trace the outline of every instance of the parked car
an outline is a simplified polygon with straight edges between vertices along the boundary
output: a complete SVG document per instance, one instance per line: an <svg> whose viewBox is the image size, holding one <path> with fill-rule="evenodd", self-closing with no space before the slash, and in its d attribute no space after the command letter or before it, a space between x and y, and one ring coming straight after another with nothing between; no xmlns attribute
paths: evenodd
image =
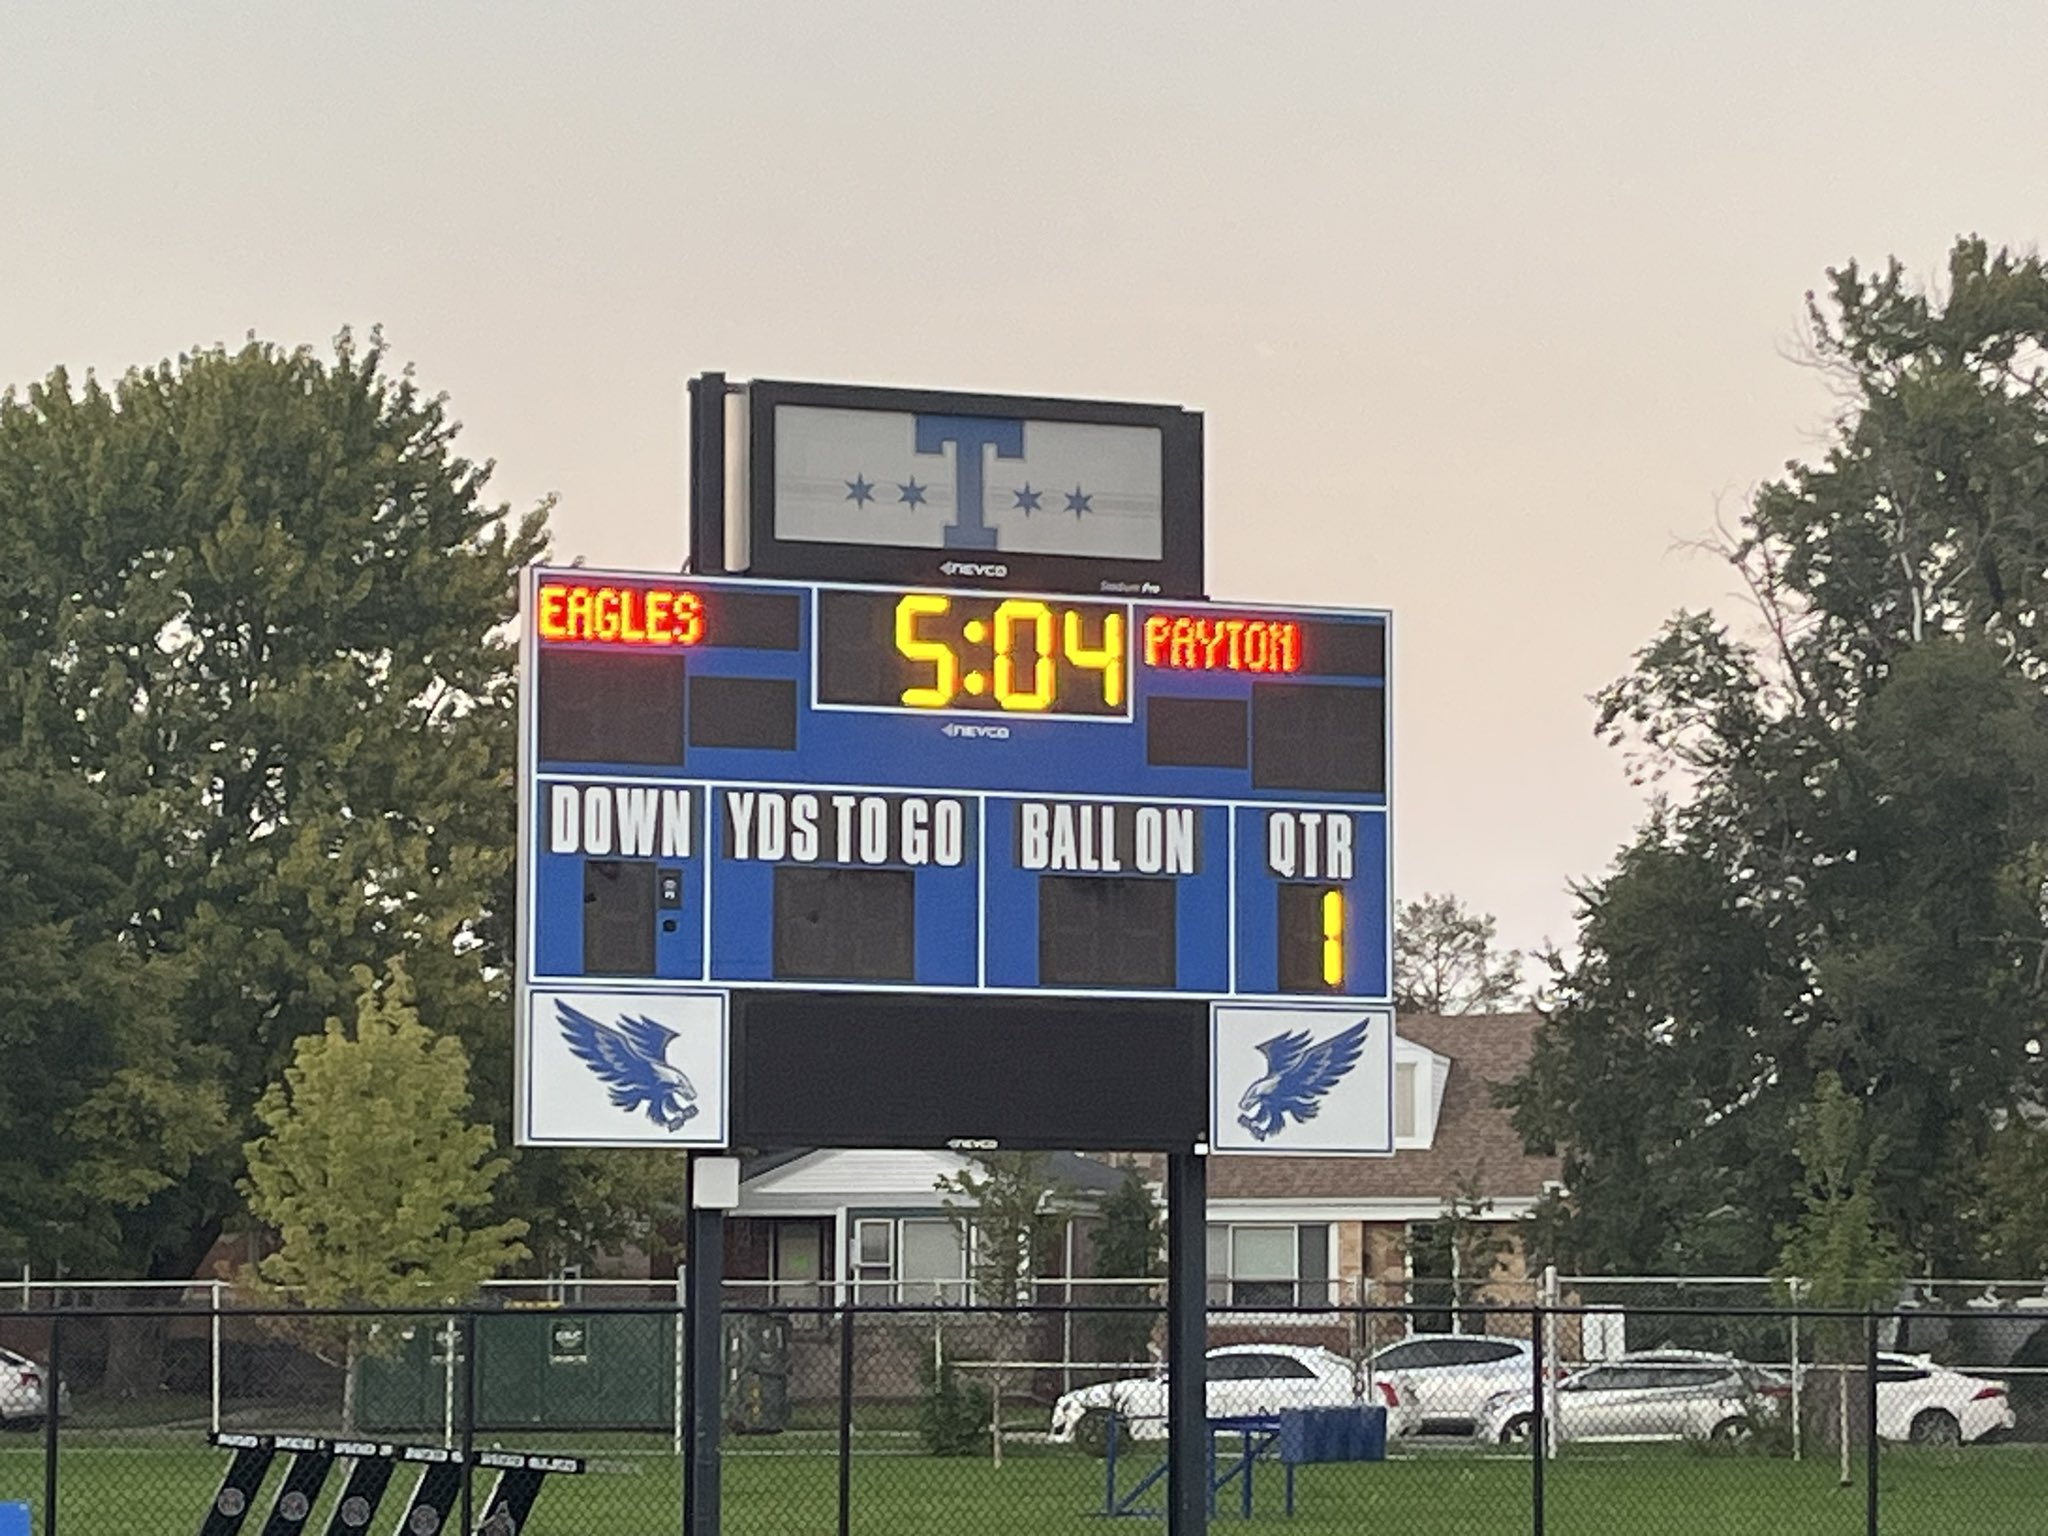
<svg viewBox="0 0 2048 1536"><path fill-rule="evenodd" d="M1274 1414L1288 1408L1348 1406L1375 1399L1389 1407L1389 1433L1396 1433L1406 1408L1397 1379L1376 1384L1373 1399L1365 1397L1362 1372L1346 1357L1324 1348L1283 1344L1244 1344L1218 1347L1207 1352L1206 1406L1210 1418ZM1167 1379L1163 1367L1152 1374L1100 1383L1064 1394L1054 1404L1050 1438L1056 1443L1073 1443L1092 1456L1104 1454L1113 1415L1123 1436L1136 1440L1161 1440L1167 1436Z"/></svg>
<svg viewBox="0 0 2048 1536"><path fill-rule="evenodd" d="M0 1347L0 1424L9 1427L27 1427L43 1419L46 1413L44 1390L46 1372L31 1358ZM70 1394L68 1385L60 1385L58 1404L60 1418L70 1412Z"/></svg>
<svg viewBox="0 0 2048 1536"><path fill-rule="evenodd" d="M1760 1420L1779 1411L1790 1387L1781 1379L1733 1356L1668 1349L1633 1353L1581 1369L1559 1381L1548 1405L1552 1430L1559 1441L1695 1439L1734 1439L1747 1435ZM1534 1426L1533 1392L1526 1386L1498 1392L1483 1405L1474 1431L1481 1440L1509 1443L1526 1442Z"/></svg>
<svg viewBox="0 0 2048 1536"><path fill-rule="evenodd" d="M1369 1384L1392 1378L1413 1401L1406 1419L1407 1432L1470 1435L1483 1405L1496 1393L1532 1384L1533 1352L1528 1340L1468 1334L1417 1334L1381 1348L1368 1357L1365 1368Z"/></svg>
<svg viewBox="0 0 2048 1536"><path fill-rule="evenodd" d="M1974 1376L1934 1364L1928 1356L1883 1353L1878 1356L1877 1427L1880 1438L1926 1445L1958 1445L1976 1441L1990 1434L2012 1430L2016 1421L2005 1381Z"/></svg>

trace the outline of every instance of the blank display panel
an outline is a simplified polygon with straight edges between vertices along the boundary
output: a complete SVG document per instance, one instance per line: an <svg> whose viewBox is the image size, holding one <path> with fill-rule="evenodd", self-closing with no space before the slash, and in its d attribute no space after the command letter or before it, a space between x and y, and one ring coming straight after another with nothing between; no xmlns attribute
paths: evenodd
<svg viewBox="0 0 2048 1536"><path fill-rule="evenodd" d="M1146 702L1147 762L1153 766L1244 768L1248 758L1248 709L1243 700L1188 697L1154 696Z"/></svg>
<svg viewBox="0 0 2048 1536"><path fill-rule="evenodd" d="M544 761L681 766L684 760L683 719L685 661L683 656L542 650L539 658L538 753Z"/></svg>
<svg viewBox="0 0 2048 1536"><path fill-rule="evenodd" d="M639 976L655 974L656 865L647 862L612 860L586 860L584 867L584 973L595 976Z"/></svg>
<svg viewBox="0 0 2048 1536"><path fill-rule="evenodd" d="M774 871L773 968L777 980L911 981L915 979L915 872L908 869L862 869L781 865Z"/></svg>
<svg viewBox="0 0 2048 1536"><path fill-rule="evenodd" d="M955 1138L987 1139L1005 1147L1156 1150L1189 1148L1205 1137L1207 1124L1208 1002L1135 997L1114 1003L1056 998L977 997L968 1008L959 997L755 991L734 995L733 1136L734 1145L936 1148Z"/></svg>
<svg viewBox="0 0 2048 1536"><path fill-rule="evenodd" d="M797 742L797 692L795 682L779 679L697 675L691 679L689 693L689 743L694 747L793 750Z"/></svg>
<svg viewBox="0 0 2048 1536"><path fill-rule="evenodd" d="M1044 875L1039 882L1039 980L1042 985L1122 987L1173 987L1177 982L1176 884L1162 879Z"/></svg>
<svg viewBox="0 0 2048 1536"><path fill-rule="evenodd" d="M1379 687L1280 683L1255 684L1252 702L1252 783L1256 788L1367 793L1385 791L1384 694Z"/></svg>

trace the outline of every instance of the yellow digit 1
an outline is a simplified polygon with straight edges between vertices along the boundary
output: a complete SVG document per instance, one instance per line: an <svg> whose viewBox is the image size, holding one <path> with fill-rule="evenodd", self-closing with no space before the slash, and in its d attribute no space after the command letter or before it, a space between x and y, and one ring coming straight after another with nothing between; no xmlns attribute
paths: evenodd
<svg viewBox="0 0 2048 1536"><path fill-rule="evenodd" d="M1344 977L1343 934L1343 897L1339 891L1332 890L1325 893L1322 899L1322 924L1323 932L1322 973L1325 984L1334 987L1342 985Z"/></svg>
<svg viewBox="0 0 2048 1536"><path fill-rule="evenodd" d="M994 618L994 696L1003 709L1017 711L1043 711L1050 707L1055 697L1054 624L1050 607L1039 601L1009 600L998 606ZM1012 656L1014 629L1020 622L1030 624L1035 655L1032 671L1032 687L1026 692L1015 687L1015 666Z"/></svg>
<svg viewBox="0 0 2048 1536"><path fill-rule="evenodd" d="M1112 611L1104 615L1101 647L1093 649L1084 645L1081 636L1081 613L1070 608L1064 618L1064 656L1074 667L1101 671L1103 700L1106 707L1116 709L1122 707L1125 685L1125 627L1123 613Z"/></svg>
<svg viewBox="0 0 2048 1536"><path fill-rule="evenodd" d="M951 599L942 595L913 593L903 597L897 607L895 617L895 638L898 651L909 660L931 663L934 669L932 681L928 686L906 688L900 697L903 704L920 708L943 708L951 702L957 690L959 677L957 660L951 648L942 641L921 638L917 632L920 618L946 614L951 609Z"/></svg>

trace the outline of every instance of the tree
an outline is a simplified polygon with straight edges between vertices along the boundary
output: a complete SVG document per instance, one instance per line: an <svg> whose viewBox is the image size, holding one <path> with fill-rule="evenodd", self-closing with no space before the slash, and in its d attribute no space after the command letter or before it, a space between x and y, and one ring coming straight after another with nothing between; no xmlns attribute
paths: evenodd
<svg viewBox="0 0 2048 1536"><path fill-rule="evenodd" d="M1071 1188L1050 1173L1048 1154L1034 1151L990 1151L975 1154L957 1173L939 1177L935 1187L948 1198L941 1201L967 1249L976 1302L990 1306L1028 1305L1033 1295L1032 1279L1055 1259L1072 1204ZM1001 1407L1005 1382L1003 1369L1027 1318L1012 1316L995 1319L996 1365L991 1383L993 1459L1000 1467L1003 1453Z"/></svg>
<svg viewBox="0 0 2048 1536"><path fill-rule="evenodd" d="M21 752L0 748L0 1129L0 1258L19 1264L39 1256L50 1266L88 1274L115 1262L120 1250L119 1218L176 1186L225 1131L225 1109L210 1054L181 1039L170 1005L184 983L178 960L139 949L126 935L126 868L136 856L120 839L118 808L93 784L23 766Z"/></svg>
<svg viewBox="0 0 2048 1536"><path fill-rule="evenodd" d="M255 1111L264 1131L248 1144L246 1191L252 1213L277 1233L277 1249L258 1263L259 1281L309 1308L438 1306L471 1300L482 1283L525 1255L523 1220L488 1221L494 1186L506 1168L489 1127L469 1123L469 1065L460 1042L421 1023L404 966L394 963L380 986L366 969L355 975L360 994L353 1031L331 1018L321 1034L300 1038L282 1081L265 1092ZM343 1430L354 1429L358 1366L366 1331L361 1318L334 1324L344 1350Z"/></svg>
<svg viewBox="0 0 2048 1536"><path fill-rule="evenodd" d="M1156 1280L1165 1274L1165 1231L1163 1215L1152 1189L1135 1165L1126 1165L1121 1183L1102 1200L1099 1209L1100 1222L1092 1243L1093 1271L1102 1278ZM1095 1359L1141 1361L1158 1317L1150 1311L1103 1313L1094 1318ZM1155 1285L1103 1286L1095 1295L1106 1305L1153 1306L1160 1300Z"/></svg>
<svg viewBox="0 0 2048 1536"><path fill-rule="evenodd" d="M1866 1133L1863 1105L1847 1093L1835 1073L1822 1073L1802 1126L1797 1152L1803 1175L1798 1189L1801 1211L1798 1220L1780 1233L1784 1245L1773 1276L1796 1302L1824 1310L1858 1310L1895 1303L1906 1272L1906 1256L1893 1234L1884 1226L1875 1194L1874 1145ZM1860 1323L1837 1317L1820 1319L1815 1332L1824 1357L1842 1368L1861 1358ZM1849 1482L1849 1428L1848 1370L1837 1369L1837 1432L1842 1483Z"/></svg>
<svg viewBox="0 0 2048 1536"><path fill-rule="evenodd" d="M1442 1201L1440 1217L1428 1224L1427 1233L1410 1254L1411 1273L1418 1278L1412 1282L1408 1303L1418 1307L1448 1299L1450 1331L1463 1331L1467 1308L1484 1302L1486 1288L1492 1283L1512 1243L1506 1223L1489 1219L1495 1204L1485 1192L1484 1165L1454 1175L1452 1193Z"/></svg>
<svg viewBox="0 0 2048 1536"><path fill-rule="evenodd" d="M124 977L147 972L147 1007L123 1017L124 1050L74 1051L81 1017L54 1002L9 1019L28 1052L76 1062L71 1092L100 1096L101 1171L118 1175L119 1201L30 1220L18 1257L43 1268L84 1263L161 1277L188 1277L237 1208L242 1145L257 1098L288 1062L295 1042L351 1003L356 968L403 959L427 1018L468 1045L489 1120L510 1126L515 722L512 637L517 572L545 551L545 506L519 516L485 498L491 468L460 456L447 403L387 367L383 340L341 334L329 356L261 344L201 350L102 384L63 373L0 399L0 759L31 784L34 805L61 791L92 807L94 832L64 849L70 870L93 892L90 910L51 907L26 919ZM640 1233L674 1176L630 1154L526 1150L500 1189L530 1217L549 1260ZM33 1163L50 1149L39 1116L0 1115L0 1167ZM0 949L0 990L55 996L27 957ZM180 1124L159 1140L150 1117L175 1111ZM137 1106L133 1136L107 1142Z"/></svg>
<svg viewBox="0 0 2048 1536"><path fill-rule="evenodd" d="M2007 1117L1992 1136L1979 1172L1974 1208L1982 1262L1988 1275L2038 1281L2048 1279L2048 1131L2034 1115L2016 1114Z"/></svg>
<svg viewBox="0 0 2048 1536"><path fill-rule="evenodd" d="M1962 1200L2001 1118L2040 1097L2048 816L2048 616L2041 613L2048 521L2048 269L1967 239L1953 249L1943 292L1917 290L1896 262L1874 274L1849 264L1810 307L1814 356L1845 402L1826 453L1760 489L1723 543L1755 606L1747 631L1705 614L1678 614L1599 701L1599 726L1658 797L1645 824L1603 877L1581 888L1578 957L1554 967L1548 1012L1528 1071L1509 1094L1527 1143L1564 1151L1571 1231L1552 1234L1589 1264L1648 1272L1769 1265L1779 1230L1799 1217L1798 1123L1826 1073L1887 1133L1872 1170L1879 1222L1931 1268L1962 1266L1979 1246Z"/></svg>
<svg viewBox="0 0 2048 1536"><path fill-rule="evenodd" d="M1495 952L1495 918L1468 911L1454 895L1425 894L1420 900L1399 903L1396 916L1394 964L1394 1002L1399 1012L1443 1015L1500 1012L1514 1005L1522 988L1522 955L1517 951Z"/></svg>

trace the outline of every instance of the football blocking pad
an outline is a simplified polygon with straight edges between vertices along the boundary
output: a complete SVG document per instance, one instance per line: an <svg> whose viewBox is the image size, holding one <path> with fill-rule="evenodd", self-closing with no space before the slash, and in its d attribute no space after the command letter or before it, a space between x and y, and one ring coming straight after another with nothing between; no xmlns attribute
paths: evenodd
<svg viewBox="0 0 2048 1536"><path fill-rule="evenodd" d="M463 1453L457 1449L369 1440L336 1440L289 1435L216 1432L210 1443L234 1453L200 1528L200 1536L240 1536L279 1453L289 1457L270 1499L260 1536L300 1536L336 1461L349 1461L351 1469L325 1526L325 1536L357 1536L369 1530L401 1464L421 1467L395 1528L409 1536L433 1536L444 1529L460 1497L465 1469ZM548 1474L581 1474L587 1467L581 1458L494 1450L473 1452L471 1465L497 1473L481 1502L477 1531L485 1536L515 1536L524 1528Z"/></svg>

